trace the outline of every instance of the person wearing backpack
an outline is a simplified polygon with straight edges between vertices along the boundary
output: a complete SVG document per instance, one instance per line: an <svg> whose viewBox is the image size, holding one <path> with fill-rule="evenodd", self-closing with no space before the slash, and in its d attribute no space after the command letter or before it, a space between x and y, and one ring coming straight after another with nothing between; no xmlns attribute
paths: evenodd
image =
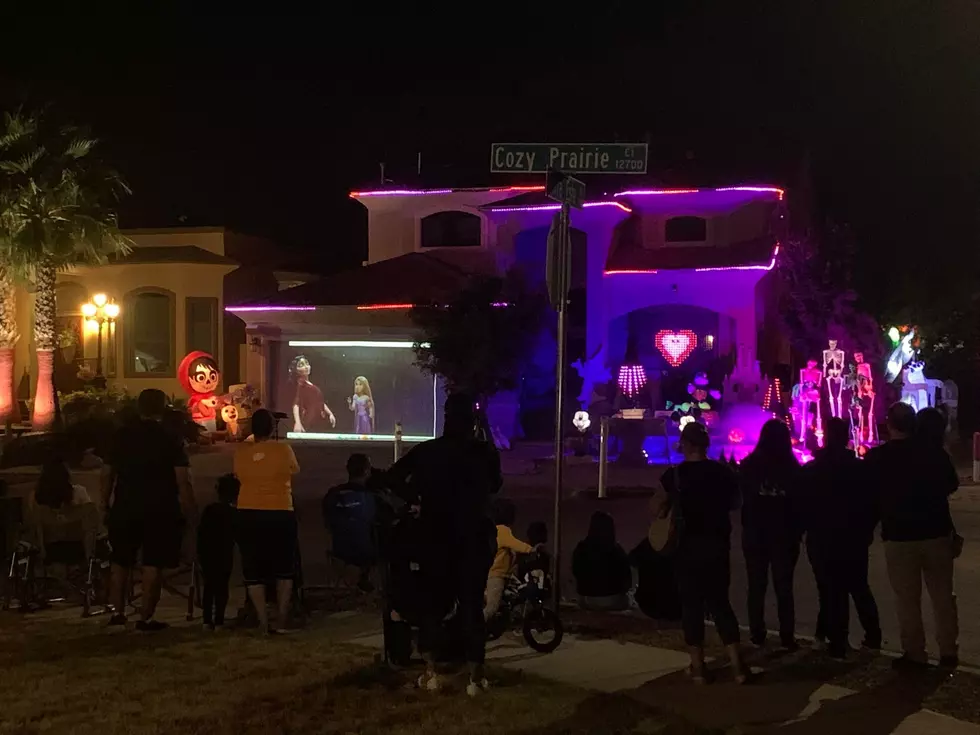
<svg viewBox="0 0 980 735"><path fill-rule="evenodd" d="M696 684L708 682L704 654L705 614L710 614L729 657L735 681L740 684L747 681L748 669L744 666L740 655L738 622L729 599L731 512L737 507L738 483L728 466L708 459L709 436L703 424L689 423L681 432L680 446L684 459L683 463L665 473L662 479L662 490L653 497L652 506L656 520L651 530L650 541L655 551L672 555L681 603L683 632L690 657L689 675ZM665 519L672 527L664 544L653 530Z"/></svg>

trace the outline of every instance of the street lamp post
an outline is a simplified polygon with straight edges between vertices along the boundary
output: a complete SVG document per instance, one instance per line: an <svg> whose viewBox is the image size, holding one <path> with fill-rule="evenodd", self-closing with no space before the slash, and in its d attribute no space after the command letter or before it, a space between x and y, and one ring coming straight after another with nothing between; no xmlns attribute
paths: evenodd
<svg viewBox="0 0 980 735"><path fill-rule="evenodd" d="M119 306L108 299L105 294L99 293L94 295L91 302L82 305L82 314L86 320L97 324L97 359L95 384L104 389L106 381L103 371L103 346L102 341L103 325L107 325L107 331L111 331L113 325L120 312Z"/></svg>

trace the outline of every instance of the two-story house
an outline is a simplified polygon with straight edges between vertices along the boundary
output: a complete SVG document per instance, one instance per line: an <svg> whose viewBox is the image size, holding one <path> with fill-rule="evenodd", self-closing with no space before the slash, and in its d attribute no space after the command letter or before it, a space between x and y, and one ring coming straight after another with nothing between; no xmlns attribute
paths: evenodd
<svg viewBox="0 0 980 735"><path fill-rule="evenodd" d="M357 406L348 415L349 398L358 401L353 378L368 378L343 364L352 359L361 371L373 370L372 393L376 421L369 438L390 439L395 421L415 410L426 417L413 422L413 435L430 435L421 424L437 429L439 411L428 402L438 389L433 383L410 377L410 343L415 335L406 313L412 305L450 296L474 272L500 272L516 264L532 278L544 280L547 232L558 205L546 199L540 186L474 189L359 191L349 195L367 208L369 255L363 267L283 292L273 300L227 307L247 322L250 346L248 380L260 386L267 402L288 415L310 437L348 439L357 435ZM689 375L721 364L738 377L757 377L762 297L757 286L776 263L783 220L783 190L774 187L741 186L711 189L632 189L589 202L572 213L572 293L585 306L579 343L571 346L570 361L587 355L614 371L625 361L628 349L647 369ZM318 431L313 431L293 414L314 409L297 405L306 381L316 385ZM409 386L425 395L412 402L401 395ZM305 361L309 382L296 372L297 359Z"/></svg>

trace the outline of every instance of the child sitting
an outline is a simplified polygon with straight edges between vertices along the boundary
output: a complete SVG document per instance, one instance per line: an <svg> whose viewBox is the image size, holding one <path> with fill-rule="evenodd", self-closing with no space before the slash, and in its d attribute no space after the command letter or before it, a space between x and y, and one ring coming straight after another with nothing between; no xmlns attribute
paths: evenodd
<svg viewBox="0 0 980 735"><path fill-rule="evenodd" d="M235 505L238 497L240 482L233 474L226 474L218 479L216 486L218 501L207 506L203 512L198 529L197 552L204 582L202 596L203 622L205 630L213 630L224 625L224 617L229 595L229 582L233 565Z"/></svg>
<svg viewBox="0 0 980 735"><path fill-rule="evenodd" d="M485 620L490 620L498 610L507 580L513 572L518 554L528 554L534 550L532 546L516 538L511 529L516 519L516 508L510 500L500 499L495 504L494 512L497 535L497 551L488 577L485 596L486 600L484 614Z"/></svg>

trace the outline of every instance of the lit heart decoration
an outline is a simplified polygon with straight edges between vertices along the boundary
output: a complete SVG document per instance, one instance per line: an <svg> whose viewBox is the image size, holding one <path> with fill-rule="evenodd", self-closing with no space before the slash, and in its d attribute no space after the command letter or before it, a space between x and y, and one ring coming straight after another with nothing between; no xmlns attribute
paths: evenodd
<svg viewBox="0 0 980 735"><path fill-rule="evenodd" d="M695 332L685 329L678 332L667 330L661 330L655 336L655 344L667 361L673 367L677 367L687 359L697 346L697 336Z"/></svg>

